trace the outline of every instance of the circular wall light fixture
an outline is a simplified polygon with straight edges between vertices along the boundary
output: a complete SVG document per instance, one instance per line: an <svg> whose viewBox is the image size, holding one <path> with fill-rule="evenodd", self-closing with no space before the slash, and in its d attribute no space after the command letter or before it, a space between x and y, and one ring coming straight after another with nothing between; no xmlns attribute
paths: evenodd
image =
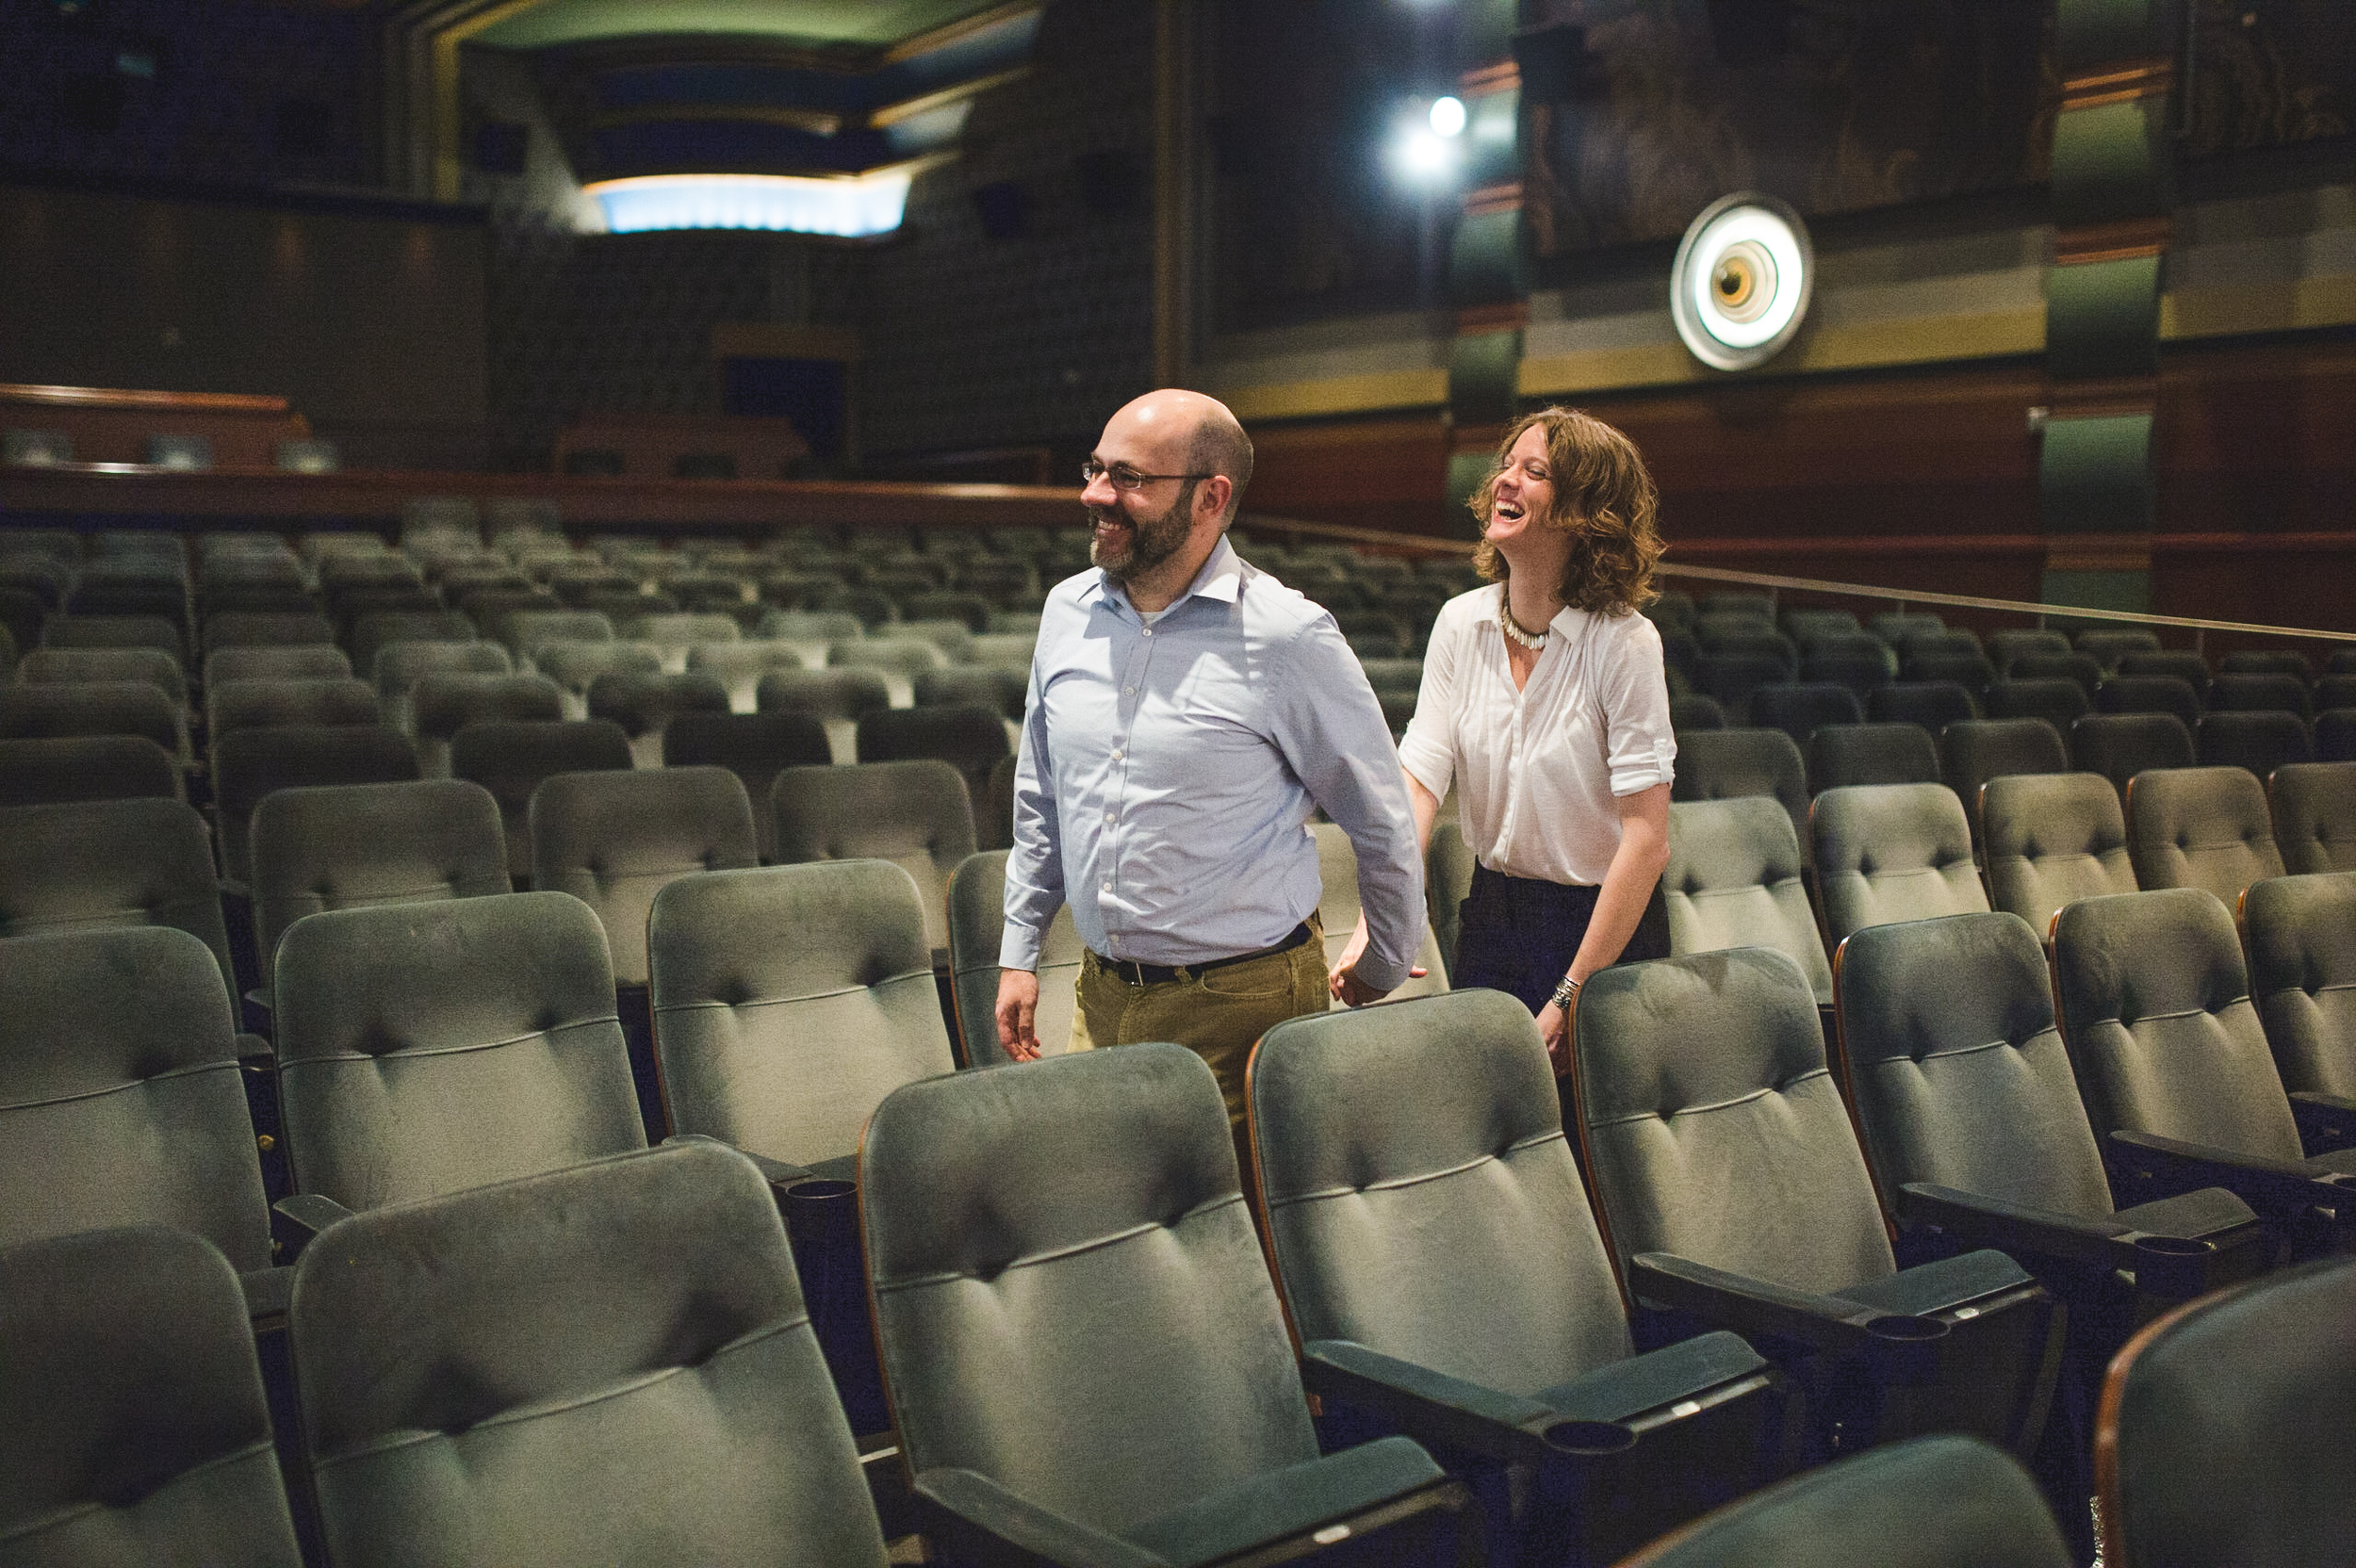
<svg viewBox="0 0 2356 1568"><path fill-rule="evenodd" d="M1742 192L1723 197L1704 209L1688 228L1677 253L1672 277L1672 313L1679 336L1693 356L1721 370L1742 370L1765 363L1789 343L1804 320L1812 291L1813 251L1800 215L1783 201L1759 192Z"/></svg>

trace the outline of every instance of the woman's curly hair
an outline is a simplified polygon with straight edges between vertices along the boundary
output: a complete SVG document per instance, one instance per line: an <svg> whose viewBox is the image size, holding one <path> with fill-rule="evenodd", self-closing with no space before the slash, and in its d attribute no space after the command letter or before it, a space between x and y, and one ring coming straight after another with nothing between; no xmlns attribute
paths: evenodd
<svg viewBox="0 0 2356 1568"><path fill-rule="evenodd" d="M1539 523L1576 537L1558 593L1568 607L1612 616L1641 609L1659 596L1651 580L1664 547L1657 527L1658 491L1635 445L1624 433L1581 411L1551 406L1522 416L1505 432L1489 476L1471 499L1470 508L1485 532L1490 517L1495 477L1501 472L1517 439L1531 427L1544 428L1554 496L1551 507ZM1506 581L1511 567L1485 536L1474 550L1474 564L1485 580Z"/></svg>

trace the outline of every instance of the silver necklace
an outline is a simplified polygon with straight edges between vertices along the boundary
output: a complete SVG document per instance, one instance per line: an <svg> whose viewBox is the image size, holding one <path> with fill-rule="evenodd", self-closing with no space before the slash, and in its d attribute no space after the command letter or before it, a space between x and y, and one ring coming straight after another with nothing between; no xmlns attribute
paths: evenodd
<svg viewBox="0 0 2356 1568"><path fill-rule="evenodd" d="M1499 625L1502 632L1510 640L1528 649L1538 650L1545 646L1550 628L1532 632L1522 628L1512 614L1509 596L1501 592L1500 596Z"/></svg>

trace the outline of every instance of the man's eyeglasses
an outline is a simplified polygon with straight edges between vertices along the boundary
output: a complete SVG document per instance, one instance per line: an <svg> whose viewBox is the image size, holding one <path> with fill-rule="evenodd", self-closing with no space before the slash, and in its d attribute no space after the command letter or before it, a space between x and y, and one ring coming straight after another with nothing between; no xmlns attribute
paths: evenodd
<svg viewBox="0 0 2356 1568"><path fill-rule="evenodd" d="M1141 472L1127 464L1105 465L1091 457L1084 461L1081 470L1084 483L1093 483L1098 478L1106 478L1117 490L1133 493L1150 482L1168 480L1198 481L1216 476L1212 473L1151 474Z"/></svg>

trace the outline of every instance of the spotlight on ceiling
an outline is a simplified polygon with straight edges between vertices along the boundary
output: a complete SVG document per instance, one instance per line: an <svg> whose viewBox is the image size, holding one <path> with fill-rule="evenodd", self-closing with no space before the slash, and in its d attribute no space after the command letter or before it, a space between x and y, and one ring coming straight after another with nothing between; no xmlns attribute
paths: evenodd
<svg viewBox="0 0 2356 1568"><path fill-rule="evenodd" d="M1442 138L1452 139L1462 134L1467 123L1467 115L1464 102L1453 96L1441 96L1434 101L1430 109L1429 122L1432 131Z"/></svg>
<svg viewBox="0 0 2356 1568"><path fill-rule="evenodd" d="M583 188L599 203L611 233L692 229L728 229L797 232L854 237L892 233L900 226L914 171L906 163L843 178L737 174L680 174L642 176L596 182Z"/></svg>

